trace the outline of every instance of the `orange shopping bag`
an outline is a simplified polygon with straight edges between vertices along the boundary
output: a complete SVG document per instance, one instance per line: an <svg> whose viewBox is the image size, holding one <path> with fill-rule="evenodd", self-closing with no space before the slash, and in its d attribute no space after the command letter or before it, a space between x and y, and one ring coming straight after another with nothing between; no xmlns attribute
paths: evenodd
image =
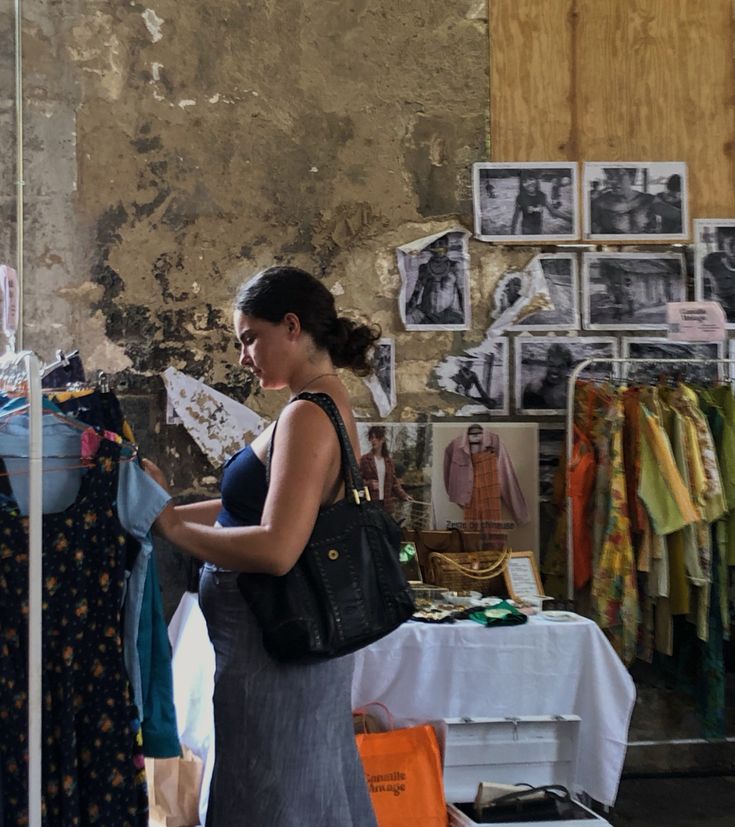
<svg viewBox="0 0 735 827"><path fill-rule="evenodd" d="M377 820L380 827L447 827L447 814L444 793L441 757L436 735L432 725L425 724L406 728L356 735L358 750L362 760Z"/></svg>

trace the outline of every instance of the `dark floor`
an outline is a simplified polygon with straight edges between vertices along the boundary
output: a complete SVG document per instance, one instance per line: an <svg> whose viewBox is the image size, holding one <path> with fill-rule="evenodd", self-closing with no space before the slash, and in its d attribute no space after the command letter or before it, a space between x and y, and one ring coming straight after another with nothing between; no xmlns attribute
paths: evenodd
<svg viewBox="0 0 735 827"><path fill-rule="evenodd" d="M735 827L735 775L697 778L624 778L621 782L615 808L603 816L615 827Z"/></svg>

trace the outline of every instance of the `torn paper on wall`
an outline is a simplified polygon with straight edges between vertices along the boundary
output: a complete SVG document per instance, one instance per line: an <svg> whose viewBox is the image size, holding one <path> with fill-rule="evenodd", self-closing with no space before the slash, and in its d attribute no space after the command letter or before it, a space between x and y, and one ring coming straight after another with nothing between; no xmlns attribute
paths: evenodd
<svg viewBox="0 0 735 827"><path fill-rule="evenodd" d="M264 420L248 407L230 398L204 383L173 368L168 368L162 375L171 404L192 438L215 466L219 466L263 430Z"/></svg>
<svg viewBox="0 0 735 827"><path fill-rule="evenodd" d="M374 372L363 380L369 389L381 417L385 417L395 408L397 401L395 383L395 343L393 338L381 338L376 342L373 359Z"/></svg>
<svg viewBox="0 0 735 827"><path fill-rule="evenodd" d="M509 411L508 384L508 360L507 339L496 336L488 336L481 345L468 349L458 356L452 355L447 357L435 367L434 374L440 387L444 390L465 397L469 403L455 413L460 416L483 414L507 415Z"/></svg>
<svg viewBox="0 0 735 827"><path fill-rule="evenodd" d="M493 295L492 323L487 333L500 333L508 327L517 324L526 317L540 311L554 309L544 270L539 256L535 256L523 270L507 272L500 280Z"/></svg>
<svg viewBox="0 0 735 827"><path fill-rule="evenodd" d="M471 318L470 306L468 232L461 228L454 228L410 242L397 248L397 261L402 283L399 298L399 310L406 329L413 331L449 330L464 330L470 328Z"/></svg>

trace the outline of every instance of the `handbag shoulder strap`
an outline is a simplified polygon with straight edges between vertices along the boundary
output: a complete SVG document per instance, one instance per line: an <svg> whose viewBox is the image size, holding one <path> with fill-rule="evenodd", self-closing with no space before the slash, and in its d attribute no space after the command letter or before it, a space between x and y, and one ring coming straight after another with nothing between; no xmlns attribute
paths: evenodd
<svg viewBox="0 0 735 827"><path fill-rule="evenodd" d="M350 492L353 499L358 504L369 497L363 480L341 415L334 401L328 394L321 392L313 393L304 391L289 401L304 400L309 401L317 405L326 413L333 425L337 434L340 445L341 457L341 469L345 487L345 496ZM268 447L266 465L266 484L270 483L270 471L273 446L277 425L276 420Z"/></svg>

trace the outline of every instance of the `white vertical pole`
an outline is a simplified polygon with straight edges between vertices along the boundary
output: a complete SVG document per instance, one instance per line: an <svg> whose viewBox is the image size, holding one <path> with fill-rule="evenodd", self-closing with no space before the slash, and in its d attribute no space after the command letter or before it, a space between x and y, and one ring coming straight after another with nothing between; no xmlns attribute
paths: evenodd
<svg viewBox="0 0 735 827"><path fill-rule="evenodd" d="M42 775L42 544L42 411L41 372L39 360L34 354L27 352L24 357L28 385L29 409L29 579L28 616L28 797L29 827L41 827Z"/></svg>

